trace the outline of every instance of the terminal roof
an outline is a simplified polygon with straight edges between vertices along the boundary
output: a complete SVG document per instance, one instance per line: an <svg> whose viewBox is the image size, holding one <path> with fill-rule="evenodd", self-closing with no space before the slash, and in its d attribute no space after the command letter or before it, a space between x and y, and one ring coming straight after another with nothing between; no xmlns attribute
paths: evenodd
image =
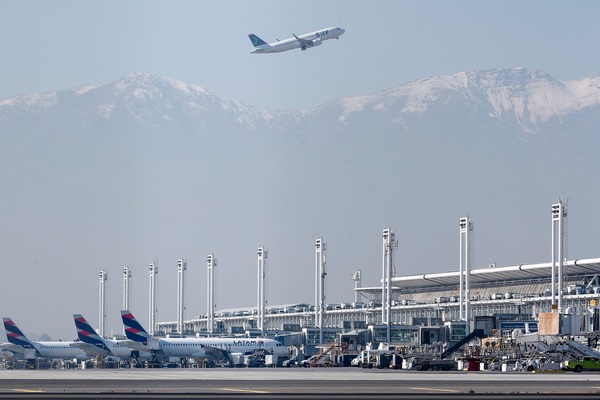
<svg viewBox="0 0 600 400"><path fill-rule="evenodd" d="M469 275L470 284L477 284L499 282L516 281L528 279L542 279L551 277L552 262L547 263L514 265L512 266L480 268L471 269ZM392 277L392 283L393 289L412 289L451 286L459 286L460 276L458 269L457 271L437 273L430 273L397 277ZM600 258L594 259L580 259L563 262L563 275L568 276L588 275L592 276L600 273ZM375 288L359 288L356 290L368 292L380 291L381 287Z"/></svg>

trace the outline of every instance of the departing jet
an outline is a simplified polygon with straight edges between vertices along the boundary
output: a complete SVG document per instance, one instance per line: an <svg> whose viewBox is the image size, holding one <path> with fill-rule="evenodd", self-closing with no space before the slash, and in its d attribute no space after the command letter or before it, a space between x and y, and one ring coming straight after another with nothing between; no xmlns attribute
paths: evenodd
<svg viewBox="0 0 600 400"><path fill-rule="evenodd" d="M36 357L48 358L71 359L89 359L95 355L75 346L73 341L30 341L16 325L11 318L3 318L4 325L8 341L14 346L8 349L12 352L24 354L26 350L34 350Z"/></svg>
<svg viewBox="0 0 600 400"><path fill-rule="evenodd" d="M149 358L151 353L147 352L141 352L133 350L127 346L130 340L114 340L101 338L81 314L73 314L75 324L80 342L76 342L75 346L76 346L84 350L88 353L94 353L106 356L112 356L122 358L130 358L134 357Z"/></svg>
<svg viewBox="0 0 600 400"><path fill-rule="evenodd" d="M344 29L337 27L331 27L298 36L295 35L291 38L269 44L254 34L250 34L248 35L255 48L250 53L273 53L286 51L298 48L305 49L321 45L324 40L333 39L333 38L338 39L345 31Z"/></svg>
<svg viewBox="0 0 600 400"><path fill-rule="evenodd" d="M279 342L273 339L259 338L252 339L246 338L155 338L149 335L145 330L128 310L122 310L121 313L127 338L134 342L131 348L143 348L169 357L190 358L206 358L213 359L223 356L230 359L235 355L245 355L254 354L258 351L280 356L289 355L289 350Z"/></svg>

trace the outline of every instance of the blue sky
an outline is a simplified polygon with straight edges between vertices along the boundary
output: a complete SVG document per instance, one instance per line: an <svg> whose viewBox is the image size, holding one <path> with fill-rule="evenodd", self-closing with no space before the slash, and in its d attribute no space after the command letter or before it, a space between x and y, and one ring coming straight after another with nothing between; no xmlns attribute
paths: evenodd
<svg viewBox="0 0 600 400"><path fill-rule="evenodd" d="M0 33L3 60L0 64L0 98L69 88L90 83L107 83L133 72L147 72L198 84L215 93L250 104L283 109L314 106L342 96L372 93L427 76L452 74L460 71L521 66L543 70L560 79L577 79L600 73L600 54L597 50L600 33L597 17L600 13L599 1L326 1L117 1L0 1ZM329 26L340 26L347 30L342 38L306 52L298 50L279 54L253 55L247 34L253 32L269 42Z"/></svg>

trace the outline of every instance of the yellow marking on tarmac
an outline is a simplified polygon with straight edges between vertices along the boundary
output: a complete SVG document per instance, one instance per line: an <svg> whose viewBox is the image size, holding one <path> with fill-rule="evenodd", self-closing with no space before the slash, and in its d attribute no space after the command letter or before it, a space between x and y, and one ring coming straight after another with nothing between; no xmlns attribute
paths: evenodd
<svg viewBox="0 0 600 400"><path fill-rule="evenodd" d="M535 370L531 372L534 373L550 373L548 374L557 373L566 373L566 371L562 370Z"/></svg>
<svg viewBox="0 0 600 400"><path fill-rule="evenodd" d="M40 389L10 389L13 391L25 393L41 393L44 391Z"/></svg>
<svg viewBox="0 0 600 400"><path fill-rule="evenodd" d="M413 388L408 388L414 390L435 391L442 392L458 393L462 392L460 390L448 389L429 388L411 387Z"/></svg>
<svg viewBox="0 0 600 400"><path fill-rule="evenodd" d="M265 394L270 393L270 392L262 390L241 389L230 388L216 388L219 390L235 392L248 393L261 394Z"/></svg>

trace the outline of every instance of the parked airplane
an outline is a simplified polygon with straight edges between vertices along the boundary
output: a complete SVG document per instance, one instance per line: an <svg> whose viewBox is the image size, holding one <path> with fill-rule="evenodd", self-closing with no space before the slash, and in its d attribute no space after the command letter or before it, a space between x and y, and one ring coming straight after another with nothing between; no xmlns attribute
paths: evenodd
<svg viewBox="0 0 600 400"><path fill-rule="evenodd" d="M160 352L163 356L185 358L208 358L212 359L222 356L230 357L236 355L250 355L262 350L270 354L282 356L289 355L289 350L279 342L273 339L259 338L252 339L246 338L155 338L148 334L131 313L127 310L122 310L121 313L127 338L134 342L131 348L142 348L156 352Z"/></svg>
<svg viewBox="0 0 600 400"><path fill-rule="evenodd" d="M248 35L255 48L250 53L273 53L286 51L298 48L305 50L322 44L324 40L333 39L333 38L338 39L345 31L344 29L337 27L330 27L298 36L297 37L294 33L292 38L287 39L269 44L254 34L250 34Z"/></svg>
<svg viewBox="0 0 600 400"><path fill-rule="evenodd" d="M4 325L8 341L15 346L9 351L18 353L25 354L26 350L35 350L35 357L49 358L72 359L87 359L93 357L94 354L89 353L73 345L76 342L70 341L30 341L16 325L11 318L3 318Z"/></svg>
<svg viewBox="0 0 600 400"><path fill-rule="evenodd" d="M130 340L117 340L105 339L99 336L81 314L73 314L75 324L80 342L76 342L75 346L76 346L84 350L88 353L94 353L106 356L112 356L122 358L138 358L136 357L147 358L151 357L150 352L141 352L134 350L127 346Z"/></svg>

